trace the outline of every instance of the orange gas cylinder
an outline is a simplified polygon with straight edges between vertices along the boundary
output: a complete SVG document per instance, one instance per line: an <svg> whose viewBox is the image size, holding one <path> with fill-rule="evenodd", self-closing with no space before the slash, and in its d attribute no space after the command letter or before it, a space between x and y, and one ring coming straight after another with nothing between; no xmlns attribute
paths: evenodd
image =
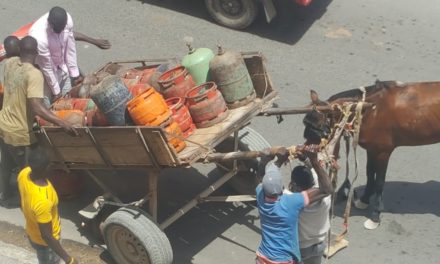
<svg viewBox="0 0 440 264"><path fill-rule="evenodd" d="M158 126L171 117L172 113L162 96L151 87L149 87L146 91L139 95L134 98L127 103L127 108L130 115L133 121L137 125L141 125Z"/></svg>
<svg viewBox="0 0 440 264"><path fill-rule="evenodd" d="M142 76L143 72L140 70L133 68L129 70L121 77L128 79L135 79L139 80Z"/></svg>
<svg viewBox="0 0 440 264"><path fill-rule="evenodd" d="M54 170L49 176L50 181L57 192L58 196L62 199L69 199L77 197L82 191L84 186L83 183L83 178L79 175L75 173L71 172L70 173L63 170Z"/></svg>
<svg viewBox="0 0 440 264"><path fill-rule="evenodd" d="M213 82L207 82L195 87L188 92L186 96L186 103L188 107L193 120L195 124L198 128L203 128L212 126L224 120L228 116L229 112L224 99L220 92L219 92L215 83Z"/></svg>
<svg viewBox="0 0 440 264"><path fill-rule="evenodd" d="M84 126L86 123L85 113L79 110L60 110L56 111L52 112L61 119L62 119L68 122L69 124L79 126ZM41 118L37 117L37 121L40 127L41 126L53 126L55 125Z"/></svg>
<svg viewBox="0 0 440 264"><path fill-rule="evenodd" d="M161 88L161 91L165 98L178 97L184 98L186 93L196 85L192 77L188 72L183 66L179 66L165 72L159 77L158 82Z"/></svg>
<svg viewBox="0 0 440 264"><path fill-rule="evenodd" d="M135 97L146 91L147 89L151 88L151 86L145 83L136 83L138 84L131 85L128 89L133 96L134 97Z"/></svg>
<svg viewBox="0 0 440 264"><path fill-rule="evenodd" d="M85 112L88 111L92 110L96 108L96 106L92 99L88 98L61 98L54 102L51 109L56 110L80 110Z"/></svg>
<svg viewBox="0 0 440 264"><path fill-rule="evenodd" d="M139 81L139 83L148 84L152 76L156 71L156 68L150 68L142 70L142 76Z"/></svg>
<svg viewBox="0 0 440 264"><path fill-rule="evenodd" d="M176 151L178 153L184 149L186 147L186 143L179 138L179 137L183 137L183 135L179 125L176 121L172 120L170 124L162 128L165 130L168 141L174 148Z"/></svg>
<svg viewBox="0 0 440 264"><path fill-rule="evenodd" d="M188 109L184 104L182 98L177 97L174 97L167 99L166 102L170 108L173 114L172 116L174 120L178 123L182 131L184 138L186 138L192 134L196 128L194 124Z"/></svg>

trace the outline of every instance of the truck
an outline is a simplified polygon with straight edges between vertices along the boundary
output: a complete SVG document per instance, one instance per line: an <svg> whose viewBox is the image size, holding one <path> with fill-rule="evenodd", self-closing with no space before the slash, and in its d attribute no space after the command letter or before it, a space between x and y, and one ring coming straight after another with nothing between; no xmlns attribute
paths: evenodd
<svg viewBox="0 0 440 264"><path fill-rule="evenodd" d="M264 10L265 16L268 23L277 15L277 12L273 0L205 0L205 4L209 14L216 22L224 26L235 29L244 29L251 25L256 19L261 8ZM303 6L308 6L313 0L295 0L296 3Z"/></svg>

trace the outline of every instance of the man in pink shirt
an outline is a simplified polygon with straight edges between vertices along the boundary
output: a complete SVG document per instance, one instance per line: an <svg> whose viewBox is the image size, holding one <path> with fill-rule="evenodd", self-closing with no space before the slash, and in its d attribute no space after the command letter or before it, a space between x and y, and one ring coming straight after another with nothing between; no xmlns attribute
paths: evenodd
<svg viewBox="0 0 440 264"><path fill-rule="evenodd" d="M73 31L73 21L71 16L62 7L53 7L50 11L38 19L32 26L29 31L29 35L35 38L38 42L38 56L36 62L42 71L45 78L45 102L48 106L57 99L70 91L71 87L79 84L84 80L78 68L75 39L85 41L104 49L109 48L111 44L106 40L98 39L94 39L82 34Z"/></svg>

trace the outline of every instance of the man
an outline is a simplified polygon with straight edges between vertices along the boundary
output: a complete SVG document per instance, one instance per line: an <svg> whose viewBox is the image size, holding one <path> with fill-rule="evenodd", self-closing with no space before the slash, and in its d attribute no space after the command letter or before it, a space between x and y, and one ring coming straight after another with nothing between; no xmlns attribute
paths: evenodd
<svg viewBox="0 0 440 264"><path fill-rule="evenodd" d="M15 36L9 36L4 39L3 46L5 50L6 53L5 56L7 58L15 57L20 55L19 42L19 38Z"/></svg>
<svg viewBox="0 0 440 264"><path fill-rule="evenodd" d="M71 16L62 7L53 7L50 12L44 15L34 22L29 31L29 35L34 37L38 43L38 49L39 55L36 61L43 73L46 81L45 92L45 102L48 106L58 98L69 92L72 86L71 78L73 82L73 86L79 85L83 80L77 64L77 56L76 52L75 39L81 41L85 41L105 49L110 48L110 43L106 40L91 38L81 33L73 32L73 21Z"/></svg>
<svg viewBox="0 0 440 264"><path fill-rule="evenodd" d="M5 57L8 58L12 57L19 56L19 40L17 37L13 36L9 36L5 38L3 42L3 46L6 52ZM3 99L4 89L2 84L0 81L0 110L2 109L3 103Z"/></svg>
<svg viewBox="0 0 440 264"><path fill-rule="evenodd" d="M35 135L31 132L35 116L35 114L46 120L63 128L66 132L77 135L77 131L69 124L65 121L60 119L47 109L43 102L43 94L44 80L41 72L33 66L37 53L37 42L33 37L27 36L20 41L20 57L13 57L7 60L4 69L4 81L5 87L3 108L0 112L0 144L1 148L0 189L0 201L3 205L11 195L11 189L9 184L12 168L18 165L20 170L25 164L25 149L30 146L36 144L36 140Z"/></svg>
<svg viewBox="0 0 440 264"><path fill-rule="evenodd" d="M259 171L264 168L264 176L262 180L262 184L258 185L256 189L257 205L260 213L262 236L262 240L257 252L256 264L270 264L274 263L283 264L291 264L300 263L301 259L298 237L298 222L301 210L309 204L318 201L332 193L332 187L328 175L320 166L315 153L309 152L304 153L310 158L313 168L317 171L319 184L319 189L313 188L307 190L300 193L283 193L283 188L281 172L279 167L287 160L288 153L285 148L279 154L276 162L267 164L274 157L269 155L261 159Z"/></svg>
<svg viewBox="0 0 440 264"><path fill-rule="evenodd" d="M327 196L320 200L305 207L300 214L299 227L299 238L300 248L303 264L320 264L325 248L325 242L330 226L329 212L331 205L331 197ZM311 167L301 166L296 166L291 173L291 182L289 188L291 192L300 193L311 188L316 188L320 186L316 183L317 177L315 172ZM311 163L305 161L306 165Z"/></svg>
<svg viewBox="0 0 440 264"><path fill-rule="evenodd" d="M26 232L32 246L36 251L39 264L58 264L61 258L68 264L79 263L65 251L60 243L60 231L61 233L60 219L58 211L58 196L53 186L47 179L47 169L49 162L46 152L38 147L36 147L30 150L29 161L29 166L23 169L19 174L18 179L18 183L21 200L21 208L26 220Z"/></svg>

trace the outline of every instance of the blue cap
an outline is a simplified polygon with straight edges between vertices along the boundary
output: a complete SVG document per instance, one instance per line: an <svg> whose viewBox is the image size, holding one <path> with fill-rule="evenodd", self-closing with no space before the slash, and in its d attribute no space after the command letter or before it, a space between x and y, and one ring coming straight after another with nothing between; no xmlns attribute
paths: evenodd
<svg viewBox="0 0 440 264"><path fill-rule="evenodd" d="M281 169L274 164L275 163L271 163L267 165L265 170L265 174L262 181L262 185L265 196L272 197L276 197L282 194L283 190L283 186L282 177L280 170Z"/></svg>

